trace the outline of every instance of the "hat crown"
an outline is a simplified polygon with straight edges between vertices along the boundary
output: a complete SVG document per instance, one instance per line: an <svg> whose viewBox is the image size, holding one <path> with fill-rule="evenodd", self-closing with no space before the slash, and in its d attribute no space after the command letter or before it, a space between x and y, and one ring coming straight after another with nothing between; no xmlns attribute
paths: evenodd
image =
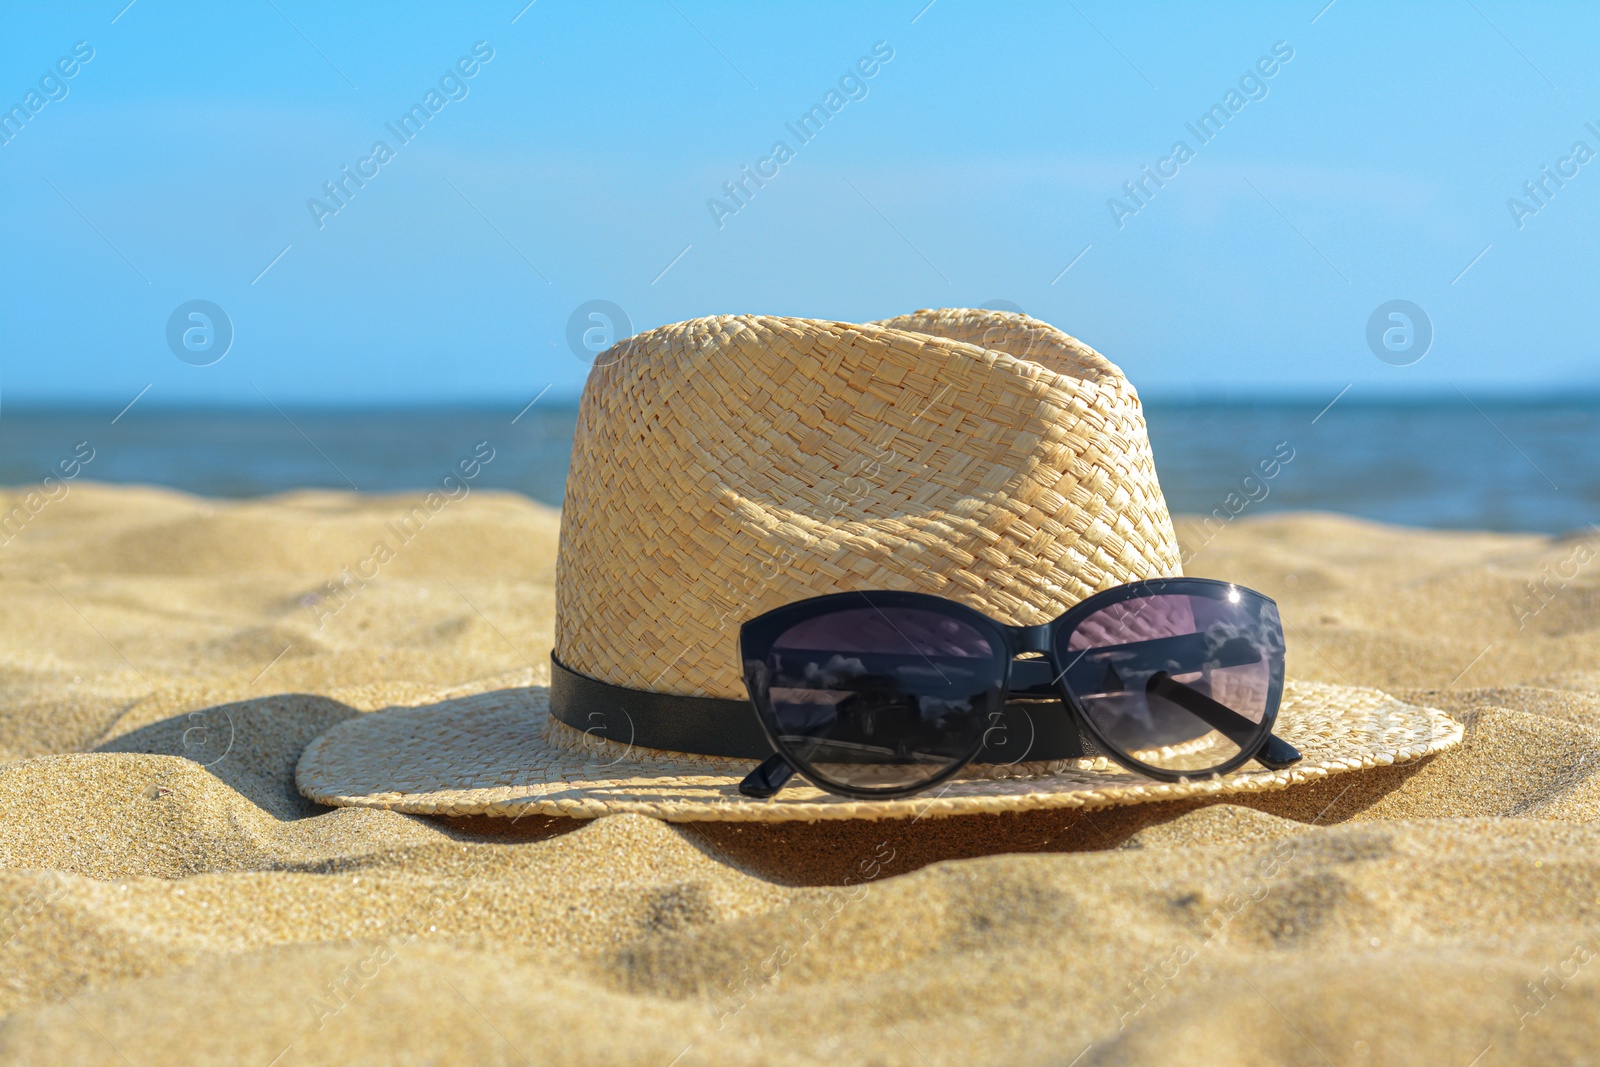
<svg viewBox="0 0 1600 1067"><path fill-rule="evenodd" d="M555 654L568 668L612 684L661 692L742 698L737 642L740 623L779 605L826 593L857 589L909 589L951 597L1007 623L1045 622L1095 591L1134 580L1181 574L1180 555L1156 475L1138 395L1117 367L1086 345L1041 321L1014 313L944 309L864 325L768 316L715 316L657 328L619 343L594 369L584 389L561 523Z"/></svg>

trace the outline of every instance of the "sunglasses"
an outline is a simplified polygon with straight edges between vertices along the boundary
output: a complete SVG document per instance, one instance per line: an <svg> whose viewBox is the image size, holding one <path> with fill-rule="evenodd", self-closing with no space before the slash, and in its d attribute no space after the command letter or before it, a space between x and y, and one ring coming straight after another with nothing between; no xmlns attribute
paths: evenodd
<svg viewBox="0 0 1600 1067"><path fill-rule="evenodd" d="M1276 603L1258 592L1205 578L1144 580L1099 592L1048 623L1026 627L1003 625L960 603L930 594L890 591L843 592L792 603L747 621L739 634L745 682L764 733L775 752L739 785L746 796L773 797L797 772L828 792L861 799L909 796L953 778L972 762L1002 765L1102 755L1130 771L1165 782L1224 774L1252 760L1272 770L1293 765L1302 755L1272 733L1282 693L1285 645Z"/></svg>

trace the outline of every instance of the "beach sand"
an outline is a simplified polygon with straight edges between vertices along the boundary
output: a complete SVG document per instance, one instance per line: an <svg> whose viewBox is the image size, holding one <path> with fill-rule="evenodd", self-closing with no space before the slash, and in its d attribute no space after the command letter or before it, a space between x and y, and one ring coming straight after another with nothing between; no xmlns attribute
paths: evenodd
<svg viewBox="0 0 1600 1067"><path fill-rule="evenodd" d="M394 525L415 500L307 491L260 501L214 502L163 490L75 484L0 549L0 755L0 1056L5 1062L109 1064L862 1064L1427 1064L1576 1063L1600 1059L1600 759L1600 538L1409 531L1316 513L1243 518L1216 532L1180 521L1191 574L1228 577L1277 598L1288 632L1291 676L1384 689L1455 713L1469 724L1462 748L1425 761L1235 800L897 822L800 825L669 825L644 818L442 820L311 804L294 790L294 763L306 742L350 715L541 679L552 638L557 513L512 495L473 492L403 542ZM395 553L343 606L318 596L346 568L365 567L380 539ZM866 862L878 875L865 885L838 885Z"/></svg>

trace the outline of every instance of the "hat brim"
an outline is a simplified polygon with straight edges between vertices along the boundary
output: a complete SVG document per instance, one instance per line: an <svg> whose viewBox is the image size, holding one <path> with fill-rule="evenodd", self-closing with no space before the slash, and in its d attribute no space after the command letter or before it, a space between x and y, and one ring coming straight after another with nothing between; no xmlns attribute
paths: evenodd
<svg viewBox="0 0 1600 1067"><path fill-rule="evenodd" d="M518 816L535 814L584 818L632 812L672 822L870 820L1105 806L1275 790L1349 771L1414 761L1460 744L1463 726L1444 711L1408 704L1375 689L1291 682L1286 685L1276 732L1300 750L1304 759L1288 769L1239 771L1225 776L1174 783L1152 781L1098 759L979 768L921 795L895 800L861 801L830 794L799 780L773 799L743 797L737 787L754 762L643 749L589 737L551 717L545 686L499 689L418 707L389 709L349 719L312 741L299 760L296 783L304 795L325 805L385 808L414 814Z"/></svg>

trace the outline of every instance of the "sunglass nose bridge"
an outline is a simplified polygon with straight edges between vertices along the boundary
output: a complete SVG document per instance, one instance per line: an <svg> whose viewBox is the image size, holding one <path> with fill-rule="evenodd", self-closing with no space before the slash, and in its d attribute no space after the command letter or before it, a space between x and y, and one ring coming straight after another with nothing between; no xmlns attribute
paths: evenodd
<svg viewBox="0 0 1600 1067"><path fill-rule="evenodd" d="M1050 637L1051 625L1047 623L1035 626L1011 626L1007 628L1018 652L1025 653L1039 653L1048 654L1050 650Z"/></svg>
<svg viewBox="0 0 1600 1067"><path fill-rule="evenodd" d="M1041 658L1014 660L1011 667L1010 690L1014 696L1042 696L1055 695L1056 672L1049 659Z"/></svg>
<svg viewBox="0 0 1600 1067"><path fill-rule="evenodd" d="M1007 626L1014 650L1021 655L1040 654L1040 658L1017 658L1012 661L1010 687L1013 695L1048 695L1054 691L1055 673L1050 657L1050 624L1035 626Z"/></svg>

